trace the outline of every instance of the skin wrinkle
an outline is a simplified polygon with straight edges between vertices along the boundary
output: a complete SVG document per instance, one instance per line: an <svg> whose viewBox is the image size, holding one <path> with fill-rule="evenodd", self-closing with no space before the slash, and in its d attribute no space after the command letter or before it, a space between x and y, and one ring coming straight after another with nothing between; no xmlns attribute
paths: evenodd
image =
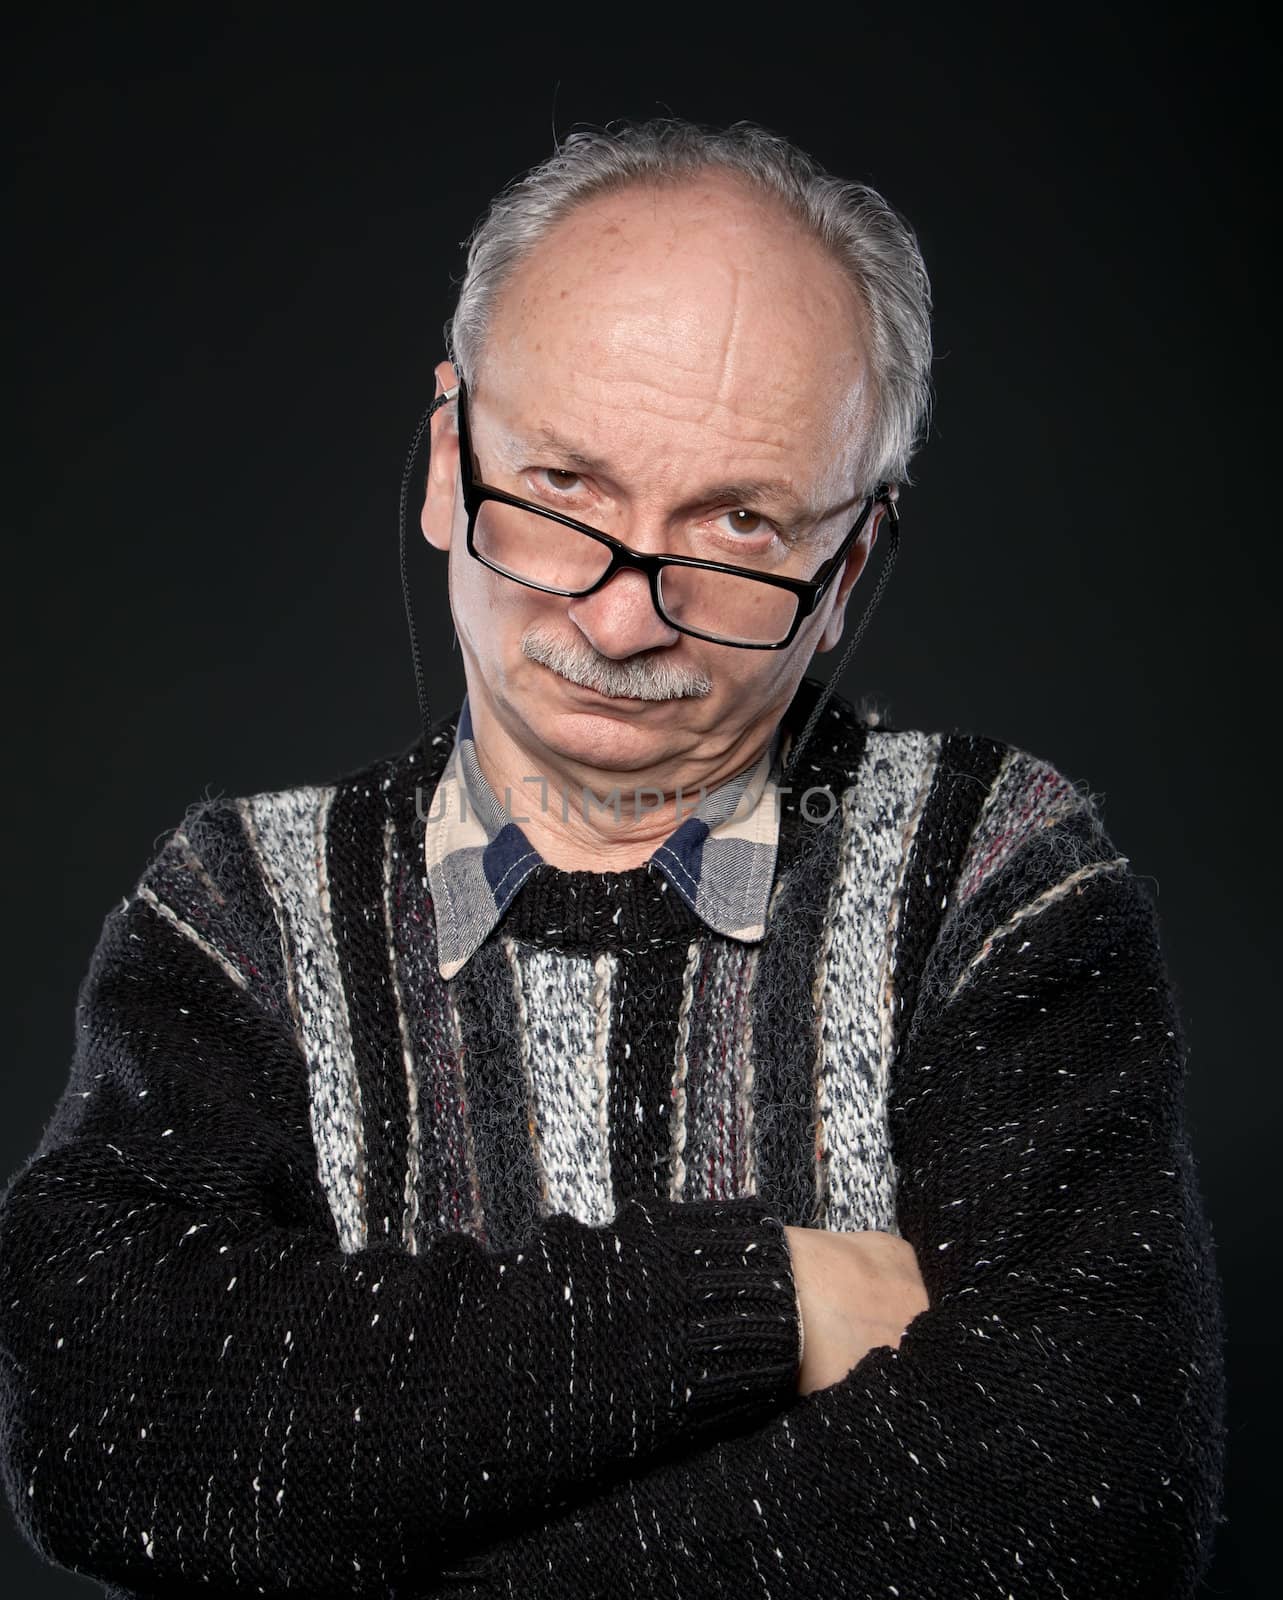
<svg viewBox="0 0 1283 1600"><path fill-rule="evenodd" d="M549 422L541 422L521 432L501 427L495 428L489 453L515 472L541 452L551 451L586 470L608 476L611 472L609 457L599 454L576 440L572 434L559 429ZM772 449L781 447L780 441L763 436L748 438L747 443L761 448ZM637 403L617 408L625 415L646 414L648 409L642 396ZM796 474L777 474L777 481L787 486L790 492L797 494ZM715 429L710 419L705 425L733 444L741 443L728 431ZM650 413L658 417L664 414L654 410Z"/></svg>
<svg viewBox="0 0 1283 1600"><path fill-rule="evenodd" d="M743 503L779 524L786 545L802 532L765 502L699 502L713 488L770 481L787 484L804 506L830 514L812 528L815 568L846 530L860 456L867 370L854 291L839 266L779 208L760 204L738 183L718 179L643 194L636 188L581 204L532 250L501 290L469 390L469 414L480 477L529 498L538 498L528 476L538 467L574 467L525 447L543 427L610 469L589 473L567 512L644 552L673 548L673 529L697 501L718 515ZM838 643L846 598L864 566L877 528L873 517L833 586L784 652L742 651L681 635L654 612L645 576L624 570L595 595L568 599L523 588L473 562L465 550L453 411L436 416L423 531L449 555L450 588L482 770L497 794L533 773L547 779L553 801L525 828L537 850L556 867L622 870L643 863L676 825L676 794L714 788L758 759L815 651ZM617 698L572 685L549 660L528 660L520 645L532 632L564 644L575 662L660 663L708 678L710 693L678 700ZM559 798L614 788L661 790L664 804L584 814L572 801L566 819ZM631 680L606 672L599 679L608 688ZM456 374L443 362L437 377L444 387Z"/></svg>
<svg viewBox="0 0 1283 1600"><path fill-rule="evenodd" d="M729 319L730 323L723 351L722 373L716 399L717 405L725 407L732 392L737 338L742 322L742 274L738 269L732 268L733 293Z"/></svg>
<svg viewBox="0 0 1283 1600"><path fill-rule="evenodd" d="M663 404L654 403L653 356L639 351L640 363L649 376L613 375L596 369L591 375L600 392L596 394L586 426L586 432L594 432L597 415L603 408L617 411L627 419L640 411L664 422L673 417L688 426L717 428L720 413L738 424L756 423L775 430L758 436L731 427L723 431L722 436L737 447L756 444L783 451L792 448L787 419L777 402L764 404L758 411L747 397L735 408L699 393L694 384L688 392L672 380L683 371L675 361L667 362ZM471 391L475 405L484 392L479 385ZM559 392L558 404L573 403L573 397ZM691 368L690 377L699 377L698 369ZM690 408L683 412L683 402Z"/></svg>
<svg viewBox="0 0 1283 1600"><path fill-rule="evenodd" d="M700 417L680 415L677 407L656 405L646 391L630 392L616 404L597 402L591 409L591 417L585 422L584 433L590 434L600 428L603 416L613 413L629 421L644 419L662 423L670 422L676 412L679 421L690 427L698 425L732 450L747 452L757 450L768 456L786 457L790 442L782 430L772 433L764 428L760 434L738 432L728 424L723 424L715 409L709 409ZM778 477L796 487L798 475L782 462L778 467L774 463L766 470L739 470L735 477ZM652 470L652 479L665 470L661 454L661 466ZM848 481L839 468L832 475ZM764 416L758 420L764 424L776 419ZM520 454L514 439L514 454ZM549 434L558 432L549 425ZM585 454L591 459L593 451Z"/></svg>

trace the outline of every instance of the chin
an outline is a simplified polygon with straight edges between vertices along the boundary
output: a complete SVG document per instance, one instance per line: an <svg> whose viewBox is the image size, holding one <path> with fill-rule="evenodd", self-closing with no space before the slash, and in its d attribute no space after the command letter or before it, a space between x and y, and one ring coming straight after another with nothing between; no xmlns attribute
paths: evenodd
<svg viewBox="0 0 1283 1600"><path fill-rule="evenodd" d="M592 707L554 708L543 702L526 720L530 731L559 758L603 770L631 770L646 767L674 753L673 745L678 735L677 718L681 702L671 701L639 707L636 702L623 702L619 711L612 711L607 704L599 711Z"/></svg>
<svg viewBox="0 0 1283 1600"><path fill-rule="evenodd" d="M709 727L710 700L678 699L663 701L613 700L569 682L547 668L521 657L501 670L491 661L489 674L474 666L468 673L475 707L484 699L513 742L529 751L536 766L541 748L552 759L608 772L637 772L689 756L704 745Z"/></svg>

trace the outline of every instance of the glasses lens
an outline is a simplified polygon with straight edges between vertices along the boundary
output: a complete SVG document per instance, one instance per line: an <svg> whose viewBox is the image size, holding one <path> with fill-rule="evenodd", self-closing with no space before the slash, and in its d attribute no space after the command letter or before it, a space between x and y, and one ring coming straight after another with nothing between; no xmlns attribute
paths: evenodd
<svg viewBox="0 0 1283 1600"><path fill-rule="evenodd" d="M472 537L478 554L509 577L553 591L569 594L583 593L600 578L610 563L610 551L605 545L547 517L488 499L479 508Z"/></svg>
<svg viewBox="0 0 1283 1600"><path fill-rule="evenodd" d="M664 613L673 624L728 643L750 645L778 643L789 635L799 602L791 590L748 578L696 568L673 566L664 568L660 575L660 593Z"/></svg>
<svg viewBox="0 0 1283 1600"><path fill-rule="evenodd" d="M585 593L600 579L610 564L611 552L605 544L543 515L488 499L479 507L472 534L475 552L491 566L513 579L553 593L572 595ZM670 623L720 642L747 645L772 645L788 637L799 601L792 591L750 578L675 565L661 570L659 586L663 612Z"/></svg>

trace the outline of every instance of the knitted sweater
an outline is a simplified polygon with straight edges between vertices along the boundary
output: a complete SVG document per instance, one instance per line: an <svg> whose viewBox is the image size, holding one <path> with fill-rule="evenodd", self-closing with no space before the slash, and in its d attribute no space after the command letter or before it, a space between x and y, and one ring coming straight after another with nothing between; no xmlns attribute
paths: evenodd
<svg viewBox="0 0 1283 1600"><path fill-rule="evenodd" d="M453 742L449 724L434 736L428 773L416 748L330 784L195 804L106 923L80 994L71 1078L40 1144L0 1204L0 1434L7 1496L26 1536L49 1558L137 1595L801 1597L1184 1597L1207 1562L1220 1500L1224 1417L1221 1292L1182 1111L1184 1052L1149 895L1107 838L1091 800L1045 762L989 739L877 727L834 702L808 745L803 777L841 802L814 823L786 796L766 937L746 944L713 932L647 868L601 875L539 867L464 969L441 978L425 881L422 806ZM837 1385L799 1398L796 1294L781 1224L894 1231L913 1244L930 1299L896 1348L875 1348Z"/></svg>

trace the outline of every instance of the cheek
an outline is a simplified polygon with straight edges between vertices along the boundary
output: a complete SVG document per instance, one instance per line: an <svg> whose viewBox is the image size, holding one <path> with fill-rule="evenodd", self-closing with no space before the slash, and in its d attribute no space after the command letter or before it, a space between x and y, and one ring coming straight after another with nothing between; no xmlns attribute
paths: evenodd
<svg viewBox="0 0 1283 1600"><path fill-rule="evenodd" d="M788 652L756 651L740 651L708 645L703 647L696 665L709 676L714 692L707 703L719 721L730 724L754 721L764 703L770 700L787 667Z"/></svg>
<svg viewBox="0 0 1283 1600"><path fill-rule="evenodd" d="M566 603L551 596L543 596L492 572L468 553L464 544L454 544L450 556L451 605L457 629L478 654L491 655L517 648L523 630L532 622L545 619Z"/></svg>
<svg viewBox="0 0 1283 1600"><path fill-rule="evenodd" d="M812 618L789 649L778 651L743 651L741 659L722 669L714 680L725 697L722 703L728 720L737 719L747 726L757 723L764 715L782 715L814 655L817 630Z"/></svg>

